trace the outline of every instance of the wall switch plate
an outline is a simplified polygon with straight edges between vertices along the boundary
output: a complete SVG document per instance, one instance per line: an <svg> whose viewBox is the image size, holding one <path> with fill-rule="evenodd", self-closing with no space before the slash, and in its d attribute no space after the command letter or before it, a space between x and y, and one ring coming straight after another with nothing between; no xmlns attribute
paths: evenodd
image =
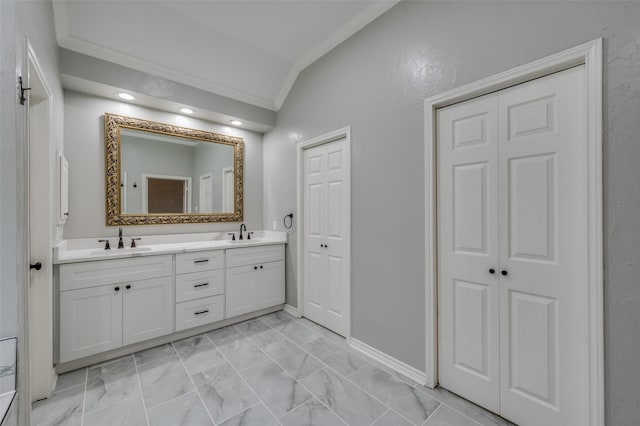
<svg viewBox="0 0 640 426"><path fill-rule="evenodd" d="M275 220L274 219L272 224L273 230L277 230L277 221Z"/></svg>

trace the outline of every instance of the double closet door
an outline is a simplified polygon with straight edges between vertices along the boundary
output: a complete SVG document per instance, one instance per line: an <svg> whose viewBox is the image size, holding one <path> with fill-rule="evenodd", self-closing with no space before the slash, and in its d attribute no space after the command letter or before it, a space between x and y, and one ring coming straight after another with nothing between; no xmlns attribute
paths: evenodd
<svg viewBox="0 0 640 426"><path fill-rule="evenodd" d="M346 140L339 140L304 150L304 232L303 237L304 251L304 316L345 337L348 325L348 289L349 281L346 254L347 249L346 230L348 218L346 170L349 159L346 153Z"/></svg>
<svg viewBox="0 0 640 426"><path fill-rule="evenodd" d="M580 66L437 111L438 163L439 379L440 385L521 425L588 425L587 368L587 242L585 69Z"/></svg>

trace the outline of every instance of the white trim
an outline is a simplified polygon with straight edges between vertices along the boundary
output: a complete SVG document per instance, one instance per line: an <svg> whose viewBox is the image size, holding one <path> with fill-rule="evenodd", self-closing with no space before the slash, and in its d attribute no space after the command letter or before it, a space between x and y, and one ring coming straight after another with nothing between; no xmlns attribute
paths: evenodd
<svg viewBox="0 0 640 426"><path fill-rule="evenodd" d="M148 214L148 178L185 181L187 184L187 197L186 202L183 196L183 205L185 213L191 213L192 193L192 178L188 177L142 173L142 200L141 209L143 214ZM187 206L184 206L185 202Z"/></svg>
<svg viewBox="0 0 640 426"><path fill-rule="evenodd" d="M395 371L424 386L426 382L426 377L425 373L373 347L368 345L363 342L356 339L352 338L349 344L351 348L356 350L385 366L390 368Z"/></svg>
<svg viewBox="0 0 640 426"><path fill-rule="evenodd" d="M589 371L585 371L589 378L589 412L590 426L604 425L604 354L603 318L603 245L602 174L602 38L592 41L484 79L437 95L425 100L425 210L426 301L426 372L427 386L434 387L438 384L437 367L437 278L436 195L437 164L436 159L436 109L493 92L578 65L585 64L587 79L587 119L588 233L588 305L589 316L584 320L588 323Z"/></svg>
<svg viewBox="0 0 640 426"><path fill-rule="evenodd" d="M287 304L285 304L283 308L284 311L297 318L301 318L301 315L297 308L296 308L291 305Z"/></svg>
<svg viewBox="0 0 640 426"><path fill-rule="evenodd" d="M346 275L348 278L347 299L346 303L347 309L347 329L345 337L348 342L351 338L351 153L351 128L349 126L297 143L297 193L298 233L303 232L304 228L304 187L303 183L304 173L304 150L332 142L338 140L344 139L346 143L345 145L346 167L345 173L346 193L346 214L347 220L345 226L346 246L345 251L346 269ZM298 234L297 255L297 308L300 316L304 316L304 303L303 286L304 268L303 262L304 256L304 237Z"/></svg>

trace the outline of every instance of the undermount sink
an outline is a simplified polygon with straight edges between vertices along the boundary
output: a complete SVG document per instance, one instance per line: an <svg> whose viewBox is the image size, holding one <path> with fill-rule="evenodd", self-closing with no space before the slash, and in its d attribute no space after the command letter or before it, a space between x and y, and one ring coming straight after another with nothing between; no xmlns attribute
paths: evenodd
<svg viewBox="0 0 640 426"><path fill-rule="evenodd" d="M252 239L234 240L227 240L228 243L233 244L241 244L254 243L261 242L264 240L261 238L250 238Z"/></svg>
<svg viewBox="0 0 640 426"><path fill-rule="evenodd" d="M152 247L137 247L133 248L113 249L108 250L100 249L89 252L89 255L94 256L98 255L105 256L111 255L124 254L142 252L150 251Z"/></svg>

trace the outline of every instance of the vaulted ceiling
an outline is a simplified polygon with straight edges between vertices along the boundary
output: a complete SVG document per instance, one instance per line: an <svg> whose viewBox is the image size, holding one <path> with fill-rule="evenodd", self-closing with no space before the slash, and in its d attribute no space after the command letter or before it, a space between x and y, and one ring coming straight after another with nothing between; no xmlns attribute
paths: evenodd
<svg viewBox="0 0 640 426"><path fill-rule="evenodd" d="M68 49L267 109L276 110L280 108L300 71L326 53L394 5L398 0L194 0L53 0L56 32L59 45Z"/></svg>

